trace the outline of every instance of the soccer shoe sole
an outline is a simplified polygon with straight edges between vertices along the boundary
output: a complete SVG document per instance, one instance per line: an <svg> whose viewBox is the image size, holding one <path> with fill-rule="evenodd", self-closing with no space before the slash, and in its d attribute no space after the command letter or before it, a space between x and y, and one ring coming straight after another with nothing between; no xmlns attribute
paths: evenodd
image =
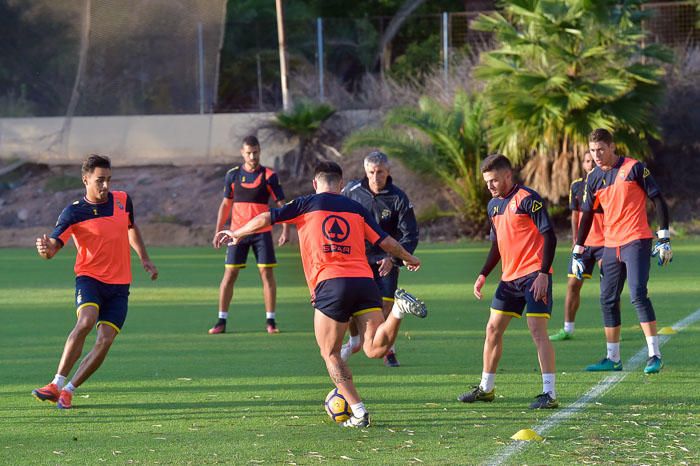
<svg viewBox="0 0 700 466"><path fill-rule="evenodd" d="M427 315L427 308L424 302L402 289L400 288L396 290L394 295L395 299L395 304L398 305L402 313L415 315L420 318L425 318Z"/></svg>
<svg viewBox="0 0 700 466"><path fill-rule="evenodd" d="M57 403L58 399L58 397L54 397L53 395L48 395L48 396L43 394L36 389L32 391L32 396L39 401L48 401L53 403Z"/></svg>

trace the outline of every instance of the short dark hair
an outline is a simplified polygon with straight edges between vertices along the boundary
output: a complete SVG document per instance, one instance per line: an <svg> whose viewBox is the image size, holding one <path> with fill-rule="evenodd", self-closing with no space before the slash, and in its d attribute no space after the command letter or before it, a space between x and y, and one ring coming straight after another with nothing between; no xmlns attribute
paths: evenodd
<svg viewBox="0 0 700 466"><path fill-rule="evenodd" d="M83 163L81 169L82 175L86 175L94 172L95 168L102 168L111 169L111 162L109 157L96 154L90 154L87 158Z"/></svg>
<svg viewBox="0 0 700 466"><path fill-rule="evenodd" d="M603 128L597 128L590 133L588 140L590 142L603 142L610 146L613 142L613 135L607 130Z"/></svg>
<svg viewBox="0 0 700 466"><path fill-rule="evenodd" d="M317 164L314 171L314 178L321 180L329 184L336 183L342 180L343 174L342 169L337 163L330 161L322 161Z"/></svg>
<svg viewBox="0 0 700 466"><path fill-rule="evenodd" d="M505 169L512 171L512 166L509 159L505 156L497 153L495 153L488 156L482 161L480 169L482 173L498 170Z"/></svg>
<svg viewBox="0 0 700 466"><path fill-rule="evenodd" d="M251 147L260 147L260 145L259 141L256 136L251 135L249 135L244 138L242 143L243 145L247 145Z"/></svg>

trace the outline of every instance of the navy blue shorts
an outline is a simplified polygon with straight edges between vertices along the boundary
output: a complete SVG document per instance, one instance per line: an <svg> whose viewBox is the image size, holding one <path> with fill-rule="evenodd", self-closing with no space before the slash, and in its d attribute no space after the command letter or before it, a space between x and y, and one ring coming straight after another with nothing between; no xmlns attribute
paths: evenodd
<svg viewBox="0 0 700 466"><path fill-rule="evenodd" d="M491 312L502 314L510 315L518 318L522 317L523 311L526 307L526 316L531 317L541 317L550 318L552 310L552 278L549 274L547 297L547 305L542 301L535 301L534 297L530 289L539 272L535 271L527 275L511 281L500 281L492 300L491 308Z"/></svg>
<svg viewBox="0 0 700 466"><path fill-rule="evenodd" d="M338 322L348 322L351 316L358 316L370 312L382 310L382 302L380 293L375 282L372 278L358 277L349 277L345 278L335 278L322 281L316 286L311 304L325 315Z"/></svg>
<svg viewBox="0 0 700 466"><path fill-rule="evenodd" d="M370 266L374 275L374 280L378 287L383 301L388 302L394 302L394 294L398 285L399 267L393 266L389 274L383 277L379 276L379 265L370 263Z"/></svg>
<svg viewBox="0 0 700 466"><path fill-rule="evenodd" d="M98 320L97 325L106 324L120 332L124 324L127 314L128 308L129 284L107 284L93 278L85 276L76 276L76 283L75 301L76 305L76 313L79 314L82 309L88 306L95 306L98 310Z"/></svg>
<svg viewBox="0 0 700 466"><path fill-rule="evenodd" d="M598 261L602 259L603 255L604 247L602 246L587 246L584 251L582 255L582 260L584 264L583 279L592 278L592 273L595 266ZM572 266L572 262L570 259L569 264L568 277L573 277L577 276L573 273Z"/></svg>
<svg viewBox="0 0 700 466"><path fill-rule="evenodd" d="M226 267L241 268L245 269L249 250L252 246L258 267L274 267L277 265L271 232L267 232L254 234L244 237L240 242L233 246L228 246L225 264Z"/></svg>

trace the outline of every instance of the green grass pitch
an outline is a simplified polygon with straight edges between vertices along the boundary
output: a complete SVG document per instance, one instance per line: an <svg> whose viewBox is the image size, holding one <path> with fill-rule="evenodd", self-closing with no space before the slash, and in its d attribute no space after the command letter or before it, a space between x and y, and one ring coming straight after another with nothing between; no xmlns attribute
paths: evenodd
<svg viewBox="0 0 700 466"><path fill-rule="evenodd" d="M542 388L535 351L524 321L514 320L506 333L504 354L496 380L497 400L492 404L461 405L455 398L479 380L484 329L497 272L489 278L482 303L472 297L472 285L489 247L486 243L421 245L417 254L424 260L420 272L401 274L400 283L429 304L428 319L405 318L396 346L401 368L390 369L358 352L351 360L355 381L373 417L373 426L365 431L348 431L333 425L323 410L323 398L332 387L312 334L312 312L298 254L294 248L278 248L278 320L282 334L266 335L259 277L251 261L238 280L227 335L209 336L205 332L216 320L216 302L223 261L222 252L204 248L150 248L162 277L152 284L135 261L128 321L102 368L76 392L73 411L58 411L53 404L36 402L29 392L51 380L66 336L74 324L72 248L46 263L31 249L0 249L0 464L184 464L307 464L330 463L371 464L485 464L503 451L516 431L545 422L553 412L533 412L526 407ZM552 429L541 443L532 444L506 461L513 464L632 463L699 464L700 460L699 324L695 324L672 337L662 349L666 365L660 375L644 376L640 368L585 409ZM605 355L596 279L584 285L574 341L556 342L558 395L563 409L603 379L605 374L584 373L581 368ZM670 326L700 307L700 243L674 240L675 262L663 270L653 265L649 289L661 327ZM623 295L623 363L645 345L626 291ZM562 326L568 249L562 244L555 263L555 308L550 330Z"/></svg>

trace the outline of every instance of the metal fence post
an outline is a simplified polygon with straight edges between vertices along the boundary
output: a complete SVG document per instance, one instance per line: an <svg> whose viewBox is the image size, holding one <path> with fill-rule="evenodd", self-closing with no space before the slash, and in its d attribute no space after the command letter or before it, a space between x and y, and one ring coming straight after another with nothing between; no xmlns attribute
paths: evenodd
<svg viewBox="0 0 700 466"><path fill-rule="evenodd" d="M447 12L443 12L442 17L442 47L443 49L442 53L443 57L443 74L444 84L446 88L448 84L449 66L449 40L448 42L449 32L448 20L449 18Z"/></svg>

